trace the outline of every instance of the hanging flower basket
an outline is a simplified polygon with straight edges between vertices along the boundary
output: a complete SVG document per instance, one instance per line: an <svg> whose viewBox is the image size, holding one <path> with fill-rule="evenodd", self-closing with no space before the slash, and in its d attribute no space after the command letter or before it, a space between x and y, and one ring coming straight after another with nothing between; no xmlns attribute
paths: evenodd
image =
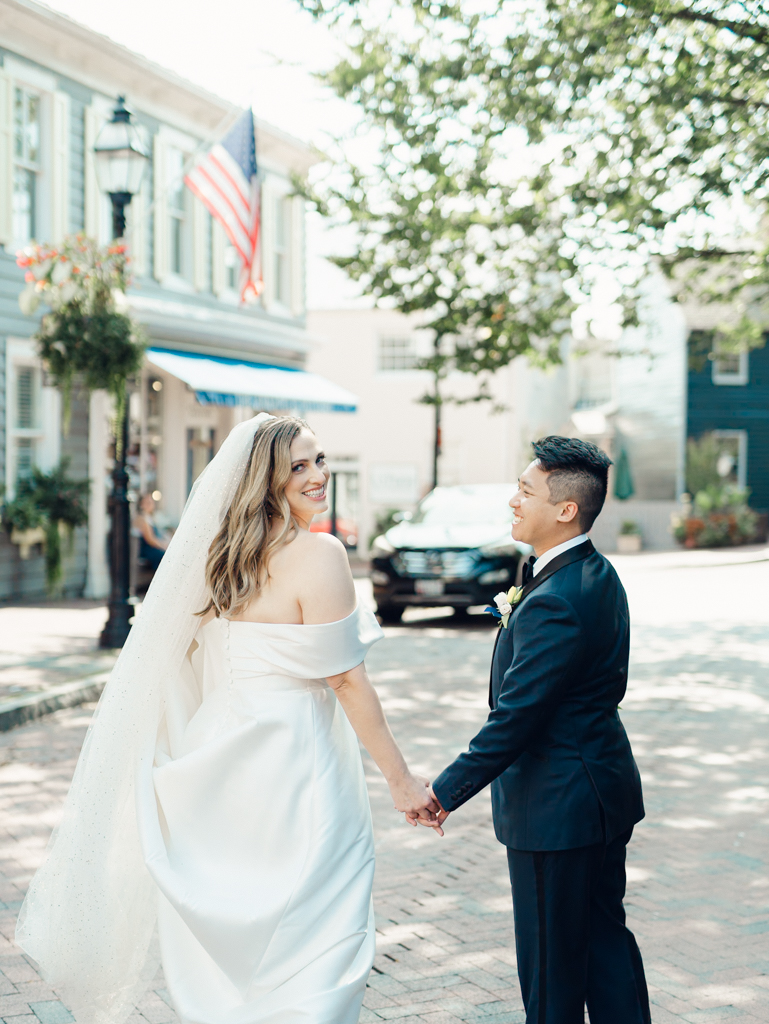
<svg viewBox="0 0 769 1024"><path fill-rule="evenodd" d="M44 245L31 246L17 254L17 264L25 269L27 286L19 297L20 309L27 315L33 315L42 303L49 307L35 336L48 378L62 392L64 408L64 428L68 430L73 385L76 378L88 392L99 389L106 389L115 399L118 424L122 418L126 397L126 383L141 367L144 348L141 332L128 315L125 295L128 262L125 245L119 244L103 247L83 235L68 237L59 249Z"/></svg>

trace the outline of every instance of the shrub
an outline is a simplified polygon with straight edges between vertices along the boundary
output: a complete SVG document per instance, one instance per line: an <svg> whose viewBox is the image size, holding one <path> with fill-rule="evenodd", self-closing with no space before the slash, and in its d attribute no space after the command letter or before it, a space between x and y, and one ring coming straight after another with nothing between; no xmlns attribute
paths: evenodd
<svg viewBox="0 0 769 1024"><path fill-rule="evenodd" d="M747 504L750 491L729 485L711 485L695 494L691 514L674 522L674 537L686 547L714 547L731 546L748 543L754 539L757 532L759 517Z"/></svg>

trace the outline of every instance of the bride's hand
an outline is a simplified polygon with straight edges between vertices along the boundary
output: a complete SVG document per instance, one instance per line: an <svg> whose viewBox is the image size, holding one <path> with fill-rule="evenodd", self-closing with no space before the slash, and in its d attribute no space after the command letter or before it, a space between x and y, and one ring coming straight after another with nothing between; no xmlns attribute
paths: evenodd
<svg viewBox="0 0 769 1024"><path fill-rule="evenodd" d="M389 782L389 787L396 810L405 814L408 822L416 827L417 822L432 827L442 836L443 832L437 814L440 810L440 806L431 793L429 780L408 771Z"/></svg>

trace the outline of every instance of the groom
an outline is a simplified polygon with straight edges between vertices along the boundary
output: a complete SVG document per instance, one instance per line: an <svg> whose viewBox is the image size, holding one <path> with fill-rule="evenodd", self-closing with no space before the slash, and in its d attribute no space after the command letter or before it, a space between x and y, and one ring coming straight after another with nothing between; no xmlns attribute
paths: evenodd
<svg viewBox="0 0 769 1024"><path fill-rule="evenodd" d="M535 458L520 477L518 491L510 503L514 511L513 537L532 546L536 555L525 567L522 596L499 631L492 660L488 720L464 752L432 784L444 818L491 783L493 818L497 839L507 847L513 897L518 969L528 1024L583 1024L585 1003L592 1024L651 1024L643 963L634 937L624 924L625 850L635 825L644 815L639 774L617 708L625 693L628 673L629 623L626 594L611 564L595 550L587 535L606 498L609 458L593 444L565 437L546 437L533 444Z"/></svg>

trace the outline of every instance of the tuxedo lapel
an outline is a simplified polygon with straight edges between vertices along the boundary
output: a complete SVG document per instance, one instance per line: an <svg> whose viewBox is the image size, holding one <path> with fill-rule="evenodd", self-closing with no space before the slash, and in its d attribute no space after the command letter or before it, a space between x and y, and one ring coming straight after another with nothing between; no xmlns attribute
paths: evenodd
<svg viewBox="0 0 769 1024"><path fill-rule="evenodd" d="M490 708L493 708L493 671L497 648L503 630L502 630L501 624L497 629L495 638L495 642L493 646L490 668L488 702Z"/></svg>
<svg viewBox="0 0 769 1024"><path fill-rule="evenodd" d="M546 565L544 569L531 579L522 589L522 594L517 608L529 594L563 567L588 557L595 551L592 541L588 540L581 544L572 548L555 558Z"/></svg>
<svg viewBox="0 0 769 1024"><path fill-rule="evenodd" d="M561 569L566 566L590 556L595 550L591 540L587 541L570 549L549 562L542 571L530 579L522 588L521 597L512 612L507 626L498 628L492 653L489 683L489 706L493 708L493 669L498 645L501 637L506 629L512 630L512 620L518 611L526 597L545 581Z"/></svg>

